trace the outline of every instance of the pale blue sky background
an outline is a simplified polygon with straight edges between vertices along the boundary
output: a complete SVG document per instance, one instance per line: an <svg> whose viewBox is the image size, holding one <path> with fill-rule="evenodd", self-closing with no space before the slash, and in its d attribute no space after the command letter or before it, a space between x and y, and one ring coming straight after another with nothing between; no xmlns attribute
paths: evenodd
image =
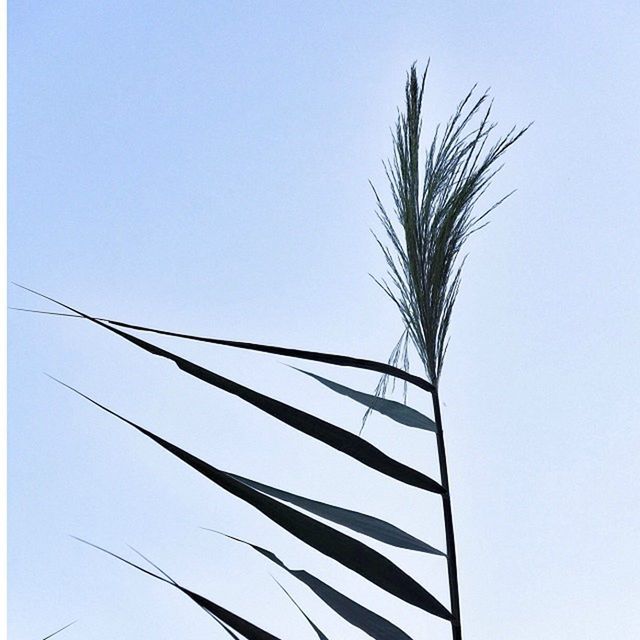
<svg viewBox="0 0 640 640"><path fill-rule="evenodd" d="M491 87L502 129L535 120L535 126L510 154L491 196L519 188L471 245L442 384L460 562L462 608L467 640L639 638L639 341L639 12L636 2L64 2L10 2L10 277L97 314L197 333L322 349L384 359L400 332L396 311L367 276L384 268L369 229L376 226L370 178L386 193L380 160L390 154L390 133L409 64L433 58L426 102L426 132L447 116L470 86ZM417 640L448 638L447 625L391 598L296 541L138 435L50 382L41 372L54 374L219 466L289 489L385 517L436 544L444 544L438 500L379 477L318 444L99 330L79 322L10 313L10 637L37 639L78 617L65 639L224 638L209 618L179 594L69 539L73 533L120 552L132 543L185 583L289 640L314 637L268 575L273 568L249 551L198 529L207 525L267 545L293 566L306 568L393 619ZM356 430L361 412L268 357L167 341L196 361ZM393 455L435 474L433 439L374 419L366 436ZM446 601L444 563L377 546ZM346 640L366 637L339 621L304 588L281 576L328 636ZM332 377L366 390L376 377L339 370ZM36 306L31 296L12 288L10 303ZM428 399L414 394L412 404L424 410Z"/></svg>

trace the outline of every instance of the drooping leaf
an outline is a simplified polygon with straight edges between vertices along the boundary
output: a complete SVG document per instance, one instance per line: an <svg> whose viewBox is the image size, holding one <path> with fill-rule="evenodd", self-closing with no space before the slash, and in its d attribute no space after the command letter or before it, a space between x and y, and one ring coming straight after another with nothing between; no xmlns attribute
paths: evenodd
<svg viewBox="0 0 640 640"><path fill-rule="evenodd" d="M436 432L436 424L432 419L412 408L402 403L382 397L355 390L343 385L313 373L293 367L298 371L313 378L330 389L340 394L348 397L372 410L384 415L401 424L411 427Z"/></svg>
<svg viewBox="0 0 640 640"><path fill-rule="evenodd" d="M282 585L274 578L275 581L298 609L316 633L320 640L329 640L327 636L323 633L298 604L296 601Z"/></svg>
<svg viewBox="0 0 640 640"><path fill-rule="evenodd" d="M270 551L261 547L226 534L221 534L228 538L249 546L262 555L300 581L313 591L322 601L347 622L360 629L376 640L411 640L410 636L386 619L349 598L308 572L303 570L294 570L287 567L283 561Z"/></svg>
<svg viewBox="0 0 640 640"><path fill-rule="evenodd" d="M227 473L218 469L115 412L66 384L58 381L99 408L133 427L219 486L257 509L271 520L308 545L354 571L377 586L401 599L441 618L449 620L451 615L444 606L415 580L381 554L360 542L273 499L237 480Z"/></svg>
<svg viewBox="0 0 640 640"><path fill-rule="evenodd" d="M354 434L308 413L246 387L137 337L103 323L67 305L35 291L22 287L105 328L149 353L172 361L183 371L213 386L240 398L299 431L308 435L384 474L406 483L441 495L443 489L441 485L421 472L391 458L365 440Z"/></svg>
<svg viewBox="0 0 640 640"><path fill-rule="evenodd" d="M279 638L237 615L205 597L184 587L171 578L166 573L160 572L164 575L158 575L108 550L76 537L79 541L105 553L138 570L147 575L176 588L198 605L219 622L225 623L220 626L227 625L249 640L280 640Z"/></svg>
<svg viewBox="0 0 640 640"><path fill-rule="evenodd" d="M71 626L77 622L77 620L71 622L67 624L61 628L43 638L42 640L48 640Z"/></svg>
<svg viewBox="0 0 640 640"><path fill-rule="evenodd" d="M174 586L178 586L175 580L156 564L136 549L130 546L128 547L146 561L150 565L153 567ZM235 640L240 640L239 636L236 635L232 629L213 613L206 609L202 609L207 612L214 621L231 637ZM104 550L102 548L98 547L100 550ZM86 541L79 539L83 542L87 542ZM87 543L93 546L91 543Z"/></svg>
<svg viewBox="0 0 640 640"><path fill-rule="evenodd" d="M254 624L215 603L199 594L178 585L176 587L202 608L209 613L215 618L227 625L242 635L248 640L279 640L277 637Z"/></svg>
<svg viewBox="0 0 640 640"><path fill-rule="evenodd" d="M294 505L314 514L380 541L398 547L437 555L446 556L443 552L418 539L399 528L381 519L361 513L307 498L234 474L230 474L234 478L261 492Z"/></svg>
<svg viewBox="0 0 640 640"><path fill-rule="evenodd" d="M52 315L75 317L95 320L115 326L128 329L194 341L266 353L334 365L372 371L401 379L428 392L432 392L435 387L426 380L392 365L362 358L291 348L240 341L227 340L152 328L144 326L111 319L87 316L74 310L74 314L59 313L28 309L15 309L22 311ZM15 284L19 287L36 294L42 295L26 287ZM47 299L60 304L48 297Z"/></svg>
<svg viewBox="0 0 640 640"><path fill-rule="evenodd" d="M239 636L238 636L227 626L220 620L214 616L212 616L214 619L219 625L229 636L235 640L240 640Z"/></svg>

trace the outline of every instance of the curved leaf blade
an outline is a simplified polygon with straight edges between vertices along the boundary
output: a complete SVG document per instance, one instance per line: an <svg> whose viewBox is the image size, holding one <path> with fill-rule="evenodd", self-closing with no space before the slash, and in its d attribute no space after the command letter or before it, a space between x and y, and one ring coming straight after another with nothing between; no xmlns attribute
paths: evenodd
<svg viewBox="0 0 640 640"><path fill-rule="evenodd" d="M355 390L311 372L292 367L298 371L313 378L330 389L344 396L348 397L371 410L375 411L388 417L400 424L419 429L436 432L436 424L432 419L412 408L402 403L382 397Z"/></svg>
<svg viewBox="0 0 640 640"><path fill-rule="evenodd" d="M220 470L108 408L66 384L57 381L101 409L129 425L152 440L226 491L248 503L291 534L323 554L335 560L389 593L429 613L447 620L451 620L451 614L442 604L416 581L384 556L362 543L267 496L232 477L229 473Z"/></svg>
<svg viewBox="0 0 640 640"><path fill-rule="evenodd" d="M157 565L135 548L129 546L129 548L146 561L150 565L154 568L172 585L177 587L177 582ZM240 640L239 636L234 633L232 629L219 618L210 611L204 609L212 618L228 635L236 640ZM126 561L129 564L135 565ZM101 550L103 548L97 547ZM80 541L84 542L86 541L82 540Z"/></svg>
<svg viewBox="0 0 640 640"><path fill-rule="evenodd" d="M357 460L368 467L408 484L436 493L442 494L444 490L439 483L422 473L388 456L365 440L354 434L308 413L251 389L224 377L168 351L106 324L76 309L38 292L28 289L27 290L75 313L112 332L151 354L172 361L183 371L204 382L238 397L297 430L310 436Z"/></svg>
<svg viewBox="0 0 640 640"><path fill-rule="evenodd" d="M282 585L274 578L276 582L304 617L308 623L313 629L320 640L329 640L327 636L323 633L298 604L296 601Z"/></svg>
<svg viewBox="0 0 640 640"><path fill-rule="evenodd" d="M446 554L397 527L381 519L361 513L307 498L234 474L229 474L234 478L261 492L283 501L287 502L314 514L385 543L396 547L428 553L435 555L446 556Z"/></svg>
<svg viewBox="0 0 640 640"><path fill-rule="evenodd" d="M202 608L219 621L221 621L235 631L236 631L249 640L279 640L279 638L232 612L224 608L203 596L195 592L193 592L179 585L175 585L181 591Z"/></svg>
<svg viewBox="0 0 640 640"><path fill-rule="evenodd" d="M158 575L108 550L79 538L75 539L111 556L147 575L176 588L197 604L223 626L225 624L242 635L249 640L280 640L279 638L219 605L205 597L182 586L154 565L163 575Z"/></svg>
<svg viewBox="0 0 640 640"><path fill-rule="evenodd" d="M324 603L347 622L366 633L376 640L413 640L405 632L386 619L340 593L332 587L306 571L290 569L281 559L272 552L268 550L230 535L221 534L228 538L249 546L310 588Z"/></svg>
<svg viewBox="0 0 640 640"><path fill-rule="evenodd" d="M214 616L212 616L213 618L219 625L229 636L235 640L240 640L239 636L238 636L226 625L220 620Z"/></svg>
<svg viewBox="0 0 640 640"><path fill-rule="evenodd" d="M118 327L188 340L277 355L338 366L368 370L401 379L428 392L433 392L435 387L427 380L386 363L350 356L247 342L221 339L152 328L111 319L91 317L73 310L65 305L60 305L73 311L76 315L58 313L27 309L16 309L22 311L52 315L78 317L110 324ZM57 304L60 303L24 286L16 284L17 286L37 295L44 297Z"/></svg>

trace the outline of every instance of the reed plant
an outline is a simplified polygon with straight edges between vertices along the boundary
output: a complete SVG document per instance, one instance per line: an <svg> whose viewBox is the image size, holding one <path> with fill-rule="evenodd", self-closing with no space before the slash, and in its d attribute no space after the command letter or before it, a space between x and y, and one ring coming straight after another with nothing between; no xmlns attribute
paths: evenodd
<svg viewBox="0 0 640 640"><path fill-rule="evenodd" d="M31 289L26 290L56 305L60 310L39 312L85 319L143 351L175 364L182 372L218 390L229 393L284 424L393 480L441 497L446 548L440 549L391 523L368 513L373 504L355 511L218 468L95 399L59 380L63 385L128 426L210 480L214 486L246 502L296 538L409 605L449 622L453 640L462 640L459 586L452 508L439 387L448 341L452 311L459 291L464 258L462 251L470 236L487 224L488 216L505 198L482 208L481 202L506 153L527 129L515 129L496 137L488 94L469 91L447 122L437 128L427 148L421 147L422 113L427 70L420 76L414 64L407 75L404 107L399 113L393 136L393 156L385 165L391 204L374 188L381 233L376 236L388 269L376 280L397 307L402 322L403 332L387 363L346 355L188 334L94 315ZM326 387L366 407L365 417L375 411L401 426L422 430L427 438L435 438L439 464L438 480L388 455L359 434L230 379L151 342L153 334L286 357L319 364L378 372L382 378L373 393L354 389L315 372L300 370ZM268 548L223 533L231 542L245 545L314 593L338 617L377 640L411 640L408 634L392 622L303 569L292 569ZM180 592L208 613L230 637L254 640L277 639L273 634L175 580L137 551L138 563L88 543ZM448 577L449 604L442 603L417 579L354 535L344 533L323 521L344 526L352 532L400 549L442 557ZM405 404L387 397L389 380L411 386L430 396L433 413L431 417ZM287 590L288 597L318 638L327 638ZM421 374L409 371L416 359Z"/></svg>

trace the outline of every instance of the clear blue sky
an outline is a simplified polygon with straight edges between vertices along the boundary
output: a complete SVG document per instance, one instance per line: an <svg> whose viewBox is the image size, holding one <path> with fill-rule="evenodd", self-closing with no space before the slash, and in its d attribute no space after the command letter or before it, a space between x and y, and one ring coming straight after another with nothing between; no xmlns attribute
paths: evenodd
<svg viewBox="0 0 640 640"><path fill-rule="evenodd" d="M502 129L535 120L535 126L510 154L490 196L519 189L471 244L442 384L459 553L462 608L467 639L581 640L640 637L638 468L639 436L640 217L638 213L640 11L636 2L86 2L10 2L10 277L93 313L197 333L309 347L385 359L398 336L400 319L367 274L382 274L383 261L369 231L376 224L369 178L386 194L381 160L390 154L390 133L409 64L433 59L426 101L426 132L446 116L472 84L491 88ZM269 546L293 566L307 568L401 624L416 640L448 638L447 625L398 602L306 548L139 436L49 381L41 372L56 375L221 467L305 494L385 517L438 545L443 539L438 501L370 474L301 435L83 322L10 313L10 636L16 640L42 637L72 619L80 619L61 639L224 638L208 617L183 597L68 538L73 533L120 552L134 544L177 578L287 639L314 637L268 575L274 569L249 551L198 529L215 527ZM172 342L187 357L355 430L360 411L268 357ZM433 442L428 434L406 433L377 418L366 433L374 443L399 458L435 474ZM446 601L444 563L406 553L388 553ZM309 592L283 579L329 636L343 640L365 638L333 617ZM376 378L351 372L334 372L334 378L367 390ZM39 304L23 291L11 289L12 305ZM410 401L424 410L428 399L415 394Z"/></svg>

